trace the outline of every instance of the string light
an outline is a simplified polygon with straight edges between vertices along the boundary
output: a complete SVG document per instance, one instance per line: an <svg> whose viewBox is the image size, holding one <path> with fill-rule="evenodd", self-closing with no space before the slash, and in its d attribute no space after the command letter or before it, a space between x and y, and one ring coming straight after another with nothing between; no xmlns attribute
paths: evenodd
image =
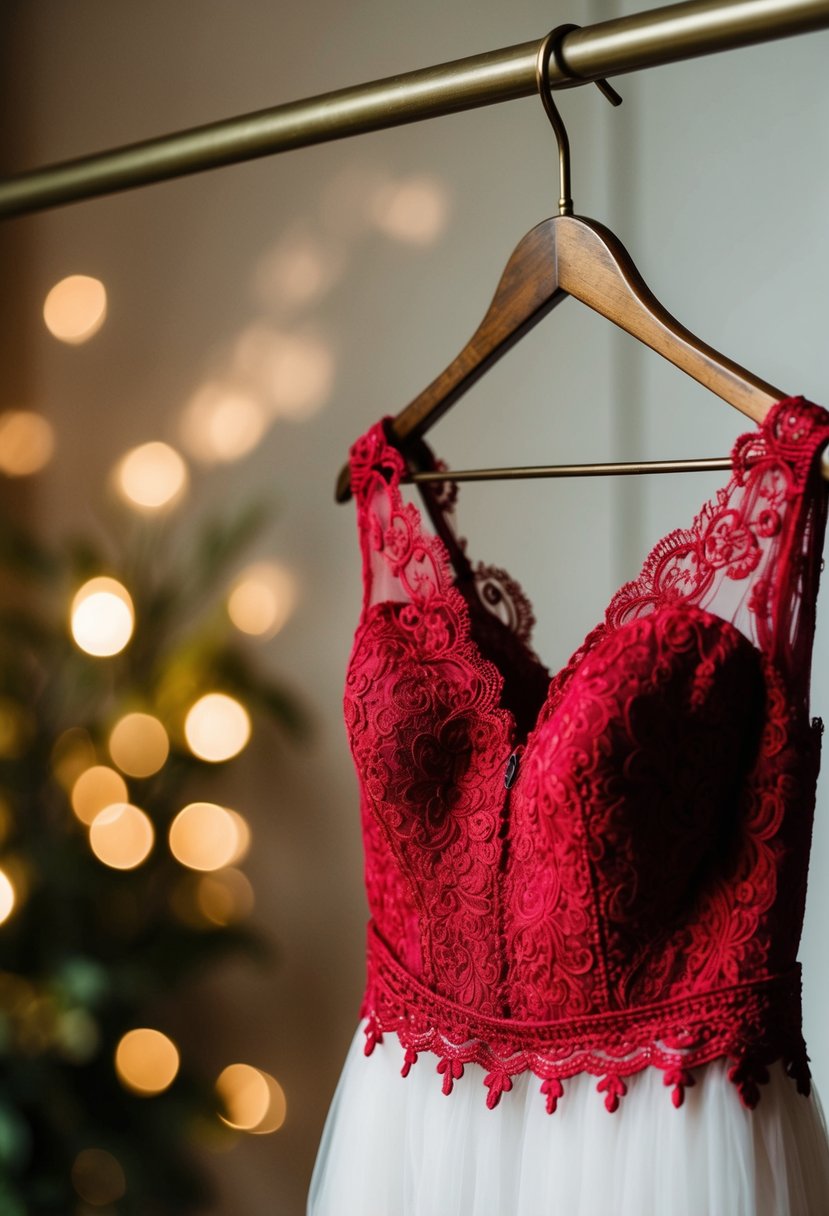
<svg viewBox="0 0 829 1216"><path fill-rule="evenodd" d="M53 336L68 344L77 345L85 342L98 332L106 317L107 301L104 285L96 278L84 275L72 275L61 280L49 291L44 302L43 313L45 324Z"/></svg>
<svg viewBox="0 0 829 1216"><path fill-rule="evenodd" d="M133 869L143 862L151 851L154 840L154 831L150 819L142 810L128 803L116 803L99 812L91 824L89 832L90 846L98 859L111 868L122 870Z"/></svg>
<svg viewBox="0 0 829 1216"><path fill-rule="evenodd" d="M239 1063L231 1065L223 1070L216 1082L217 1091L227 1113L220 1116L227 1125L236 1129L265 1135L276 1130L284 1124L287 1108L284 1092L278 1082L271 1075L249 1065Z"/></svg>
<svg viewBox="0 0 829 1216"><path fill-rule="evenodd" d="M101 810L114 804L126 803L128 799L127 787L121 775L107 766L93 765L79 776L72 787L70 801L75 814L82 823L90 825Z"/></svg>
<svg viewBox="0 0 829 1216"><path fill-rule="evenodd" d="M184 727L186 740L192 752L201 759L214 763L226 761L239 753L246 745L250 738L251 726L249 715L240 702L224 693L209 693L200 698L188 711Z"/></svg>
<svg viewBox="0 0 829 1216"><path fill-rule="evenodd" d="M71 1178L76 1191L81 1199L97 1207L104 1207L122 1198L126 1192L126 1179L123 1168L118 1160L110 1153L98 1148L87 1148L78 1153L71 1168Z"/></svg>
<svg viewBox="0 0 829 1216"><path fill-rule="evenodd" d="M231 590L227 603L228 614L236 627L247 635L272 637L283 627L295 608L297 597L297 589L295 577L290 571L274 562L260 562L247 567L237 578Z"/></svg>
<svg viewBox="0 0 829 1216"><path fill-rule="evenodd" d="M121 718L112 730L109 739L109 751L114 762L123 772L134 777L147 777L159 771L165 763L169 753L169 740L163 724L154 716L143 713L130 713Z"/></svg>
<svg viewBox="0 0 829 1216"><path fill-rule="evenodd" d="M0 413L0 472L13 477L32 475L44 468L51 458L54 450L54 432L50 423L41 415L29 410L8 410Z"/></svg>
<svg viewBox="0 0 829 1216"><path fill-rule="evenodd" d="M134 626L134 612L131 598L125 587L115 579L107 577L96 577L85 583L76 594L71 605L71 629L73 638L80 649L95 657L109 657L120 652L130 640Z"/></svg>
<svg viewBox="0 0 829 1216"><path fill-rule="evenodd" d="M197 802L188 805L177 814L170 826L169 835L170 850L180 863L192 869L207 871L217 870L234 859L239 845L239 831L233 816L223 807L207 802Z"/></svg>
<svg viewBox="0 0 829 1216"><path fill-rule="evenodd" d="M176 450L166 443L156 441L146 443L130 450L117 465L115 476L118 489L123 498L132 505L146 511L157 511L172 506L184 491L187 481L187 468L182 458Z"/></svg>
<svg viewBox="0 0 829 1216"><path fill-rule="evenodd" d="M159 1094L170 1086L178 1073L180 1060L178 1049L170 1038L157 1030L149 1028L136 1028L124 1034L118 1043L115 1054L115 1065L118 1076L124 1086L136 1093L147 1096Z"/></svg>
<svg viewBox="0 0 829 1216"><path fill-rule="evenodd" d="M14 887L10 879L4 870L0 869L0 925L4 923L9 917L14 909L16 901L16 895Z"/></svg>

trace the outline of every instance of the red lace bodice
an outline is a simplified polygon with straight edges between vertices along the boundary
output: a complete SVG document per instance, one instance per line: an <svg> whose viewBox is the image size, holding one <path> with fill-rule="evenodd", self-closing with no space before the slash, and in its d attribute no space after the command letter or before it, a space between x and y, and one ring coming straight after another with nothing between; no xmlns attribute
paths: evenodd
<svg viewBox="0 0 829 1216"><path fill-rule="evenodd" d="M611 1111L625 1092L625 1076L659 1066L678 1106L697 1066L725 1056L744 1103L754 1106L769 1063L782 1058L804 1093L810 1078L801 1031L799 949L822 724L808 719L809 674L827 495L819 454L829 439L829 413L799 397L778 402L758 428L736 440L729 484L705 505L689 530L676 530L656 545L637 580L624 586L564 669L552 678L529 646L533 615L524 595L502 570L471 563L450 522L457 489L448 479L423 491L434 535L398 485L407 465L381 421L352 446L351 469L364 566L364 602L347 673L344 713L360 785L370 914L366 1020L367 1054L387 1031L400 1038L405 1076L422 1052L434 1053L447 1094L470 1060L485 1066L490 1107L518 1074L531 1069L552 1112L570 1075L590 1072ZM442 469L424 443L417 458Z"/></svg>

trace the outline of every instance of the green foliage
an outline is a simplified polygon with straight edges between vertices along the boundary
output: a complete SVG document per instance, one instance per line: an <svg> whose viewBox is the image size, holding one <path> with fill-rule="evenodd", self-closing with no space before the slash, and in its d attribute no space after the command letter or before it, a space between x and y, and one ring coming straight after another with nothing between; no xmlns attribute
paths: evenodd
<svg viewBox="0 0 829 1216"><path fill-rule="evenodd" d="M208 524L184 545L166 525L142 522L109 546L87 535L52 549L6 523L0 529L0 869L15 887L16 905L0 929L0 1213L5 1216L63 1216L95 1210L134 1216L182 1214L205 1205L207 1183L188 1152L193 1139L222 1132L212 1082L190 1070L186 1044L180 1044L181 1066L171 1086L155 1096L139 1096L119 1081L114 1064L115 1048L127 1030L144 1025L164 1030L164 1014L189 978L233 951L262 961L268 951L242 924L215 925L193 901L199 878L174 860L166 844L169 825L185 803L209 797L209 780L225 766L201 762L187 748L182 727L188 707L205 691L226 691L247 705L255 723L270 718L297 738L308 728L304 713L290 692L262 674L262 663L250 660L221 607L223 582L265 517L257 506L226 522ZM71 810L72 781L90 764L111 764L106 743L115 721L135 709L160 718L170 738L170 756L158 772L143 778L126 777L129 800L150 816L156 841L147 858L132 869L110 869L92 853L86 827ZM128 588L135 608L135 630L129 645L117 656L96 659L78 650L69 632L69 604L83 580L101 574L117 578Z"/></svg>

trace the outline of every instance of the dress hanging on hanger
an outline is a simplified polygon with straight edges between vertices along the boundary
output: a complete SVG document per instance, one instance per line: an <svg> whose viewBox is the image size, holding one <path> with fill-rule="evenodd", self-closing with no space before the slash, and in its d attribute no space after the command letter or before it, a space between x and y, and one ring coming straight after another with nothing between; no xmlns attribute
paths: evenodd
<svg viewBox="0 0 829 1216"><path fill-rule="evenodd" d="M352 445L349 470L363 562L363 602L346 677L345 718L360 788L369 910L367 983L360 1019L326 1123L309 1198L309 1216L726 1216L818 1216L829 1204L829 1144L801 1033L799 947L822 727L810 714L809 688L816 601L829 490L821 475L821 454L829 442L829 412L797 397L777 399L733 446L730 479L687 526L663 537L560 672L551 673L532 648L533 608L507 573L471 559L453 524L458 489L424 440L417 442L417 466L446 472L442 482L421 485L434 533L400 488L409 469L395 418L383 417Z"/></svg>

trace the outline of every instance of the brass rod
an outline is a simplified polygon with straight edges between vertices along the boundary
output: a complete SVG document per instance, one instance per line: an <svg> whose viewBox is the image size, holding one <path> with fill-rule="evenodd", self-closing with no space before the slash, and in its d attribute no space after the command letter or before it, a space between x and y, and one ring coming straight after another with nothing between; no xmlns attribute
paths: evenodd
<svg viewBox="0 0 829 1216"><path fill-rule="evenodd" d="M725 457L641 462L623 462L550 466L529 466L463 470L421 471L408 474L401 479L408 482L457 482L470 481L513 480L548 477L619 475L727 470L732 467L731 459Z"/></svg>
<svg viewBox="0 0 829 1216"><path fill-rule="evenodd" d="M482 481L612 475L655 474L679 472L702 472L732 469L732 460L728 457L655 461L596 463L553 466L511 466L487 469L420 471L406 473L401 480L405 482L453 482ZM829 447L821 455L820 472L823 479L829 481Z"/></svg>
<svg viewBox="0 0 829 1216"><path fill-rule="evenodd" d="M308 146L536 94L536 57L540 42L533 41L302 100L23 173L0 182L0 216L9 217ZM689 0L676 4L574 30L564 36L559 47L562 67L551 61L549 74L552 87L565 87L829 27L829 0Z"/></svg>

